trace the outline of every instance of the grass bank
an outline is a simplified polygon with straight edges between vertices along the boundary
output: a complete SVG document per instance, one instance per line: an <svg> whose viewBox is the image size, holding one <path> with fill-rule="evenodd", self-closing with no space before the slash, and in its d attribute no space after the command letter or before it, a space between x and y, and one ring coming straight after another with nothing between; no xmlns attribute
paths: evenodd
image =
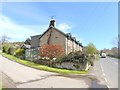
<svg viewBox="0 0 120 90"><path fill-rule="evenodd" d="M96 60L100 60L99 54L96 55Z"/></svg>
<svg viewBox="0 0 120 90"><path fill-rule="evenodd" d="M70 70L62 69L54 68L43 65L37 64L30 61L24 60L17 58L14 56L4 53L0 53L0 54L9 59L13 61L17 62L26 66L28 66L39 70L43 70L47 71L52 72L63 74L88 74L88 71L80 71Z"/></svg>
<svg viewBox="0 0 120 90"><path fill-rule="evenodd" d="M112 56L110 56L108 57L114 58L120 60L120 58Z"/></svg>

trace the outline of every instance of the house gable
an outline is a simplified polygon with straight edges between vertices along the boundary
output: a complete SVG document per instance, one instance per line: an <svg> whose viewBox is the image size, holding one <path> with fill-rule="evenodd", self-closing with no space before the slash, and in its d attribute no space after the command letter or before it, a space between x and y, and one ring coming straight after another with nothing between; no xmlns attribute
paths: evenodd
<svg viewBox="0 0 120 90"><path fill-rule="evenodd" d="M40 45L40 44L39 41L40 43L39 38L42 36L40 35L34 35L36 36L31 36L31 48L39 47Z"/></svg>

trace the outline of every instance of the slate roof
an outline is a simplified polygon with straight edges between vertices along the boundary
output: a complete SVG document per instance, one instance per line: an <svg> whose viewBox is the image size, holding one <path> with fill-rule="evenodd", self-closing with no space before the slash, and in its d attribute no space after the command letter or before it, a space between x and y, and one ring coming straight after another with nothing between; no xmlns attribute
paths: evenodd
<svg viewBox="0 0 120 90"><path fill-rule="evenodd" d="M27 48L27 49L31 48L31 45L24 44L20 47L23 48Z"/></svg>
<svg viewBox="0 0 120 90"><path fill-rule="evenodd" d="M43 35L49 31L49 29L53 28L54 29L56 30L63 35L69 39L73 41L75 41L76 44L78 44L83 47L82 42L81 44L78 40L77 42L75 37L72 37L71 33L68 33L66 34L60 30L51 25L50 25L48 29L41 35L30 36L32 37L30 38L35 37L36 39L40 39Z"/></svg>
<svg viewBox="0 0 120 90"><path fill-rule="evenodd" d="M80 44L78 40L77 42L75 37L72 37L72 34L71 36L67 35L71 33L68 33L66 34L60 30L56 28L51 26L52 27L50 27L38 38L40 39L43 35L49 31L49 29L53 28L66 37L72 40L73 42L74 40L76 44L78 44L83 47L83 45L81 43Z"/></svg>

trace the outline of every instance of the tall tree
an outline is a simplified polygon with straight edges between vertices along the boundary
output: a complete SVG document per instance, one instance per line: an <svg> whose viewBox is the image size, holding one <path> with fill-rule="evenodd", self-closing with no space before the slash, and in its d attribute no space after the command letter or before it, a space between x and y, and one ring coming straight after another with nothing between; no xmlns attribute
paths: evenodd
<svg viewBox="0 0 120 90"><path fill-rule="evenodd" d="M94 44L93 43L89 43L86 48L86 53L89 54L96 54L97 52L97 50Z"/></svg>
<svg viewBox="0 0 120 90"><path fill-rule="evenodd" d="M4 34L4 35L1 36L1 43L3 44L9 40L11 38L9 37L8 36Z"/></svg>
<svg viewBox="0 0 120 90"><path fill-rule="evenodd" d="M3 44L9 40L10 38L6 35L5 34L1 36L0 39L0 49L2 49Z"/></svg>

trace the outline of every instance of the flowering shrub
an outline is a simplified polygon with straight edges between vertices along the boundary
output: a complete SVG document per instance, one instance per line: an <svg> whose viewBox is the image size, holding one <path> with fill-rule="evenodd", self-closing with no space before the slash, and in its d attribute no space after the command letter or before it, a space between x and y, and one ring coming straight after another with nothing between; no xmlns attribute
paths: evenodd
<svg viewBox="0 0 120 90"><path fill-rule="evenodd" d="M40 47L39 51L39 55L42 57L47 57L51 59L61 57L64 55L64 50L62 46L60 45L54 44L50 44L52 45L44 45Z"/></svg>

